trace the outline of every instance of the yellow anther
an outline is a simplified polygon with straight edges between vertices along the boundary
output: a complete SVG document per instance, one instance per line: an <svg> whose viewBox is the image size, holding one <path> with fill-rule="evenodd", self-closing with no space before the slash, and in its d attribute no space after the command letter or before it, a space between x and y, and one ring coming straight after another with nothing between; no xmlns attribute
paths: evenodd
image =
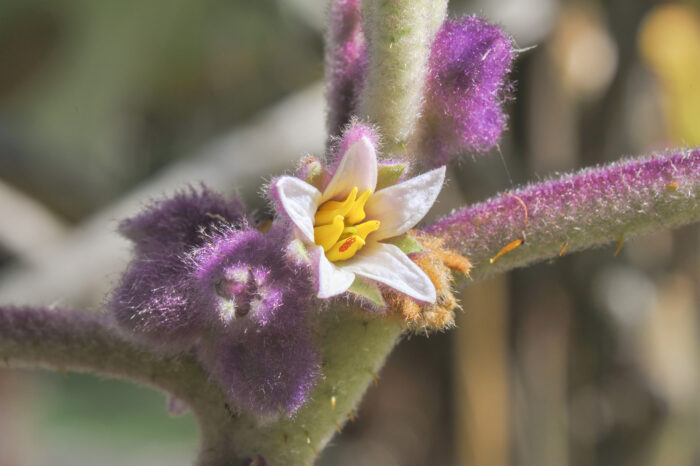
<svg viewBox="0 0 700 466"><path fill-rule="evenodd" d="M364 207L371 193L370 189L365 190L354 203L351 209L346 215L346 222L351 225L354 225L364 220L366 216L364 209Z"/></svg>
<svg viewBox="0 0 700 466"><path fill-rule="evenodd" d="M367 235L377 230L380 226L380 222L376 220L372 220L359 224L355 226L357 233L355 233L364 240L367 238Z"/></svg>
<svg viewBox="0 0 700 466"><path fill-rule="evenodd" d="M354 187L348 195L345 200L341 201L328 201L319 207L318 211L326 211L338 209L345 209L346 214L352 207L352 205L357 199L358 188Z"/></svg>
<svg viewBox="0 0 700 466"><path fill-rule="evenodd" d="M314 228L314 240L316 244L323 247L324 251L328 251L339 239L344 230L344 219L342 215L336 215L333 219L331 224L318 226Z"/></svg>
<svg viewBox="0 0 700 466"><path fill-rule="evenodd" d="M346 260L352 257L365 243L364 239L357 235L353 235L347 238L342 239L333 245L333 247L327 251L326 256L331 261L335 261Z"/></svg>
<svg viewBox="0 0 700 466"><path fill-rule="evenodd" d="M344 201L328 201L319 207L314 217L314 242L323 247L327 258L331 261L340 261L349 259L354 256L356 252L364 246L367 236L379 228L381 222L374 220L360 223L366 216L364 207L372 192L368 188L357 198L358 188L354 187Z"/></svg>
<svg viewBox="0 0 700 466"><path fill-rule="evenodd" d="M320 206L315 216L314 223L315 226L328 224L338 215L346 216L348 212L352 209L356 199L358 188L355 186L344 201L329 201Z"/></svg>

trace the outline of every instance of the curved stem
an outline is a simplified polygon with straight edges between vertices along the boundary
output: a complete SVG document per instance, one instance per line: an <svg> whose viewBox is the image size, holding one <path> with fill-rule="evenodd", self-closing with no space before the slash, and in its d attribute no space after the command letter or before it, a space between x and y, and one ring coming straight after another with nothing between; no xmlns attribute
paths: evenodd
<svg viewBox="0 0 700 466"><path fill-rule="evenodd" d="M341 305L325 311L319 318L319 346L323 355L324 375L316 387L309 402L291 419L283 418L273 422L261 423L251 415L236 410L191 354L182 354L175 356L161 355L122 337L109 318L103 315L68 310L0 307L0 360L12 367L42 367L57 370L72 370L128 379L164 390L179 398L191 408L200 425L201 441L198 464L203 466L230 464L262 454L270 464L305 464L310 462L352 414L367 388L398 340L403 328L400 322L378 316L374 318Z"/></svg>
<svg viewBox="0 0 700 466"><path fill-rule="evenodd" d="M471 276L476 279L568 253L618 241L644 232L689 224L700 220L700 148L614 163L601 168L587 169L577 173L503 194L481 203L462 208L425 229L428 233L445 238L450 247L470 257L475 266ZM490 263L497 253L510 243L524 237L525 242Z"/></svg>
<svg viewBox="0 0 700 466"><path fill-rule="evenodd" d="M70 370L99 374L136 381L165 390L186 400L194 393L201 392L207 384L207 377L192 356L184 355L176 357L157 354L122 337L106 316L84 312L50 309L0 307L0 359L10 367L42 367L57 370Z"/></svg>

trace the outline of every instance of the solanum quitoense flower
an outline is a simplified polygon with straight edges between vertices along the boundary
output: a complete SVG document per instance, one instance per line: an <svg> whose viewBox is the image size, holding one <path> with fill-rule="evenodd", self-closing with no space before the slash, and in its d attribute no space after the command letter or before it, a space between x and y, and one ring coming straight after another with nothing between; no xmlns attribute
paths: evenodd
<svg viewBox="0 0 700 466"><path fill-rule="evenodd" d="M434 303L436 299L436 290L430 279L399 247L382 241L404 234L424 217L435 201L444 181L445 168L441 167L392 186L377 190L378 165L375 147L368 137L362 137L345 151L332 177L322 191L297 177L283 176L272 182L272 188L282 210L294 225L297 236L306 246L316 273L318 298L329 298L345 292L350 288L357 276L382 284L422 302Z"/></svg>

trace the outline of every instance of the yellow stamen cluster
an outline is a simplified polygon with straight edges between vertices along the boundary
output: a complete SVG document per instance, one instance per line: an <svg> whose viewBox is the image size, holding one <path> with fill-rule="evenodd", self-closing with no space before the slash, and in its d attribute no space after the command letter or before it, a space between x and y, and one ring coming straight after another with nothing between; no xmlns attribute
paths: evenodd
<svg viewBox="0 0 700 466"><path fill-rule="evenodd" d="M379 228L381 222L374 220L361 223L366 217L364 207L371 193L369 188L358 197L358 188L355 186L344 201L327 201L318 208L314 220L314 239L316 244L323 247L327 258L331 261L337 261L346 260L354 256L356 252L364 246L368 235Z"/></svg>

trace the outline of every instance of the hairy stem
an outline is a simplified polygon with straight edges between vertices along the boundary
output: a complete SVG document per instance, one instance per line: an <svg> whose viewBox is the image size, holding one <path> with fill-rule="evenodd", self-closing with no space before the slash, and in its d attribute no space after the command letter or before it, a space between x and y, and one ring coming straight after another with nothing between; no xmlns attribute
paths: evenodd
<svg viewBox="0 0 700 466"><path fill-rule="evenodd" d="M449 246L470 257L475 266L471 276L476 279L561 255L625 239L637 234L700 221L700 148L619 162L601 168L589 169L497 196L480 204L464 207L427 228L426 232L446 239ZM524 243L490 262L506 245L524 237Z"/></svg>
<svg viewBox="0 0 700 466"><path fill-rule="evenodd" d="M362 6L363 27L367 41L367 49L369 64L367 81L360 98L360 115L368 117L371 122L378 125L384 138L384 155L389 156L404 154L403 149L414 127L421 110L424 87L431 42L446 14L447 0L364 0Z"/></svg>
<svg viewBox="0 0 700 466"><path fill-rule="evenodd" d="M340 306L324 312L321 318L319 336L323 358L324 374L310 400L293 418L264 423L230 405L222 392L212 383L197 361L191 355L162 356L121 337L108 318L102 315L74 311L0 307L0 360L11 367L43 367L56 370L73 370L127 379L162 389L176 396L190 406L198 420L202 437L198 463L204 466L230 464L261 455L271 464L308 464L348 419L394 345L403 328L399 321L374 317Z"/></svg>
<svg viewBox="0 0 700 466"><path fill-rule="evenodd" d="M122 337L106 316L92 313L53 309L0 307L0 360L11 367L42 367L57 370L69 370L99 374L132 380L168 391L179 397L188 398L190 394L201 390L207 383L205 374L193 358L185 355L171 357L159 355Z"/></svg>
<svg viewBox="0 0 700 466"><path fill-rule="evenodd" d="M231 418L228 407L224 395L218 387L209 381L209 377L192 355L165 356L138 345L122 337L108 316L99 314L65 310L11 307L0 307L0 361L10 367L41 367L54 370L67 370L97 374L139 382L165 391L177 397L189 406L197 417L202 435L202 445L199 465L225 464L236 457L227 445L217 445L216 451L231 453L226 458L219 455L220 461L207 461L206 455L213 436L210 432L230 428Z"/></svg>

